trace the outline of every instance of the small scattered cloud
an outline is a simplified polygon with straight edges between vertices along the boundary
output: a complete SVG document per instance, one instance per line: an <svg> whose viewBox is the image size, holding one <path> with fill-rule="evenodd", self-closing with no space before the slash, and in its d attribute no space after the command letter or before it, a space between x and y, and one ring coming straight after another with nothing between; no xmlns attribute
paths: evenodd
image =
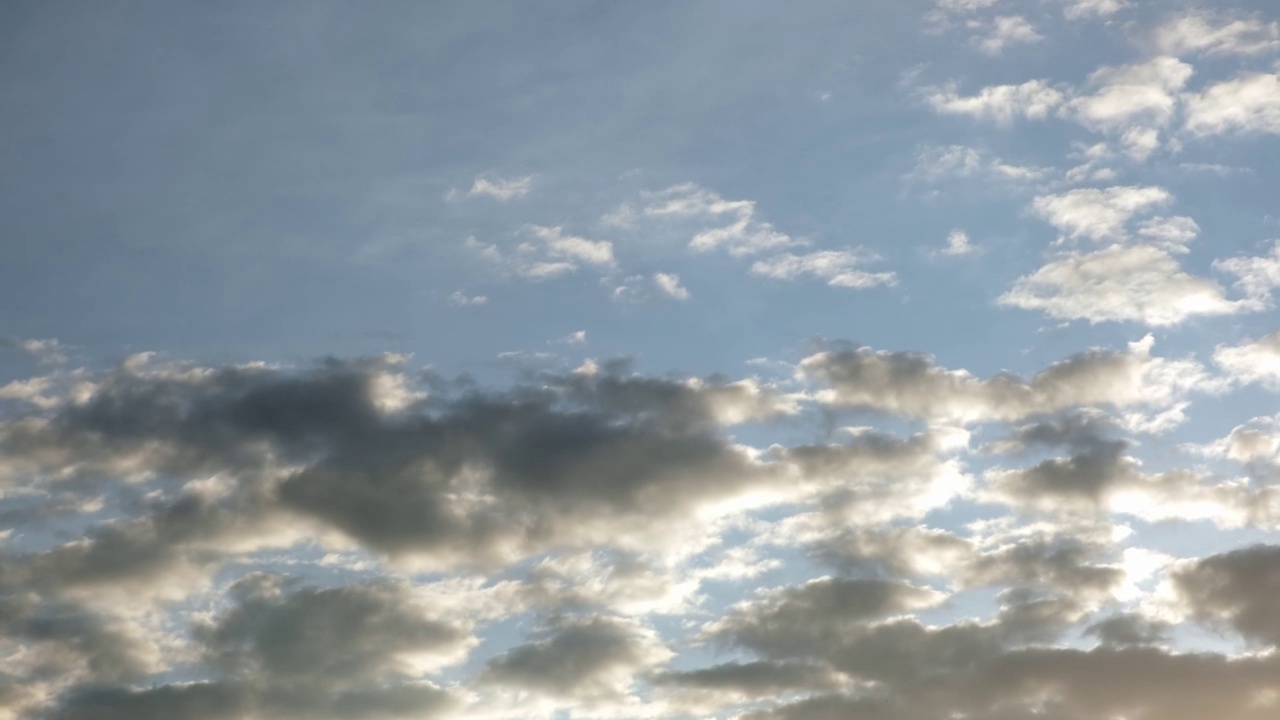
<svg viewBox="0 0 1280 720"><path fill-rule="evenodd" d="M969 235L963 230L958 229L950 231L946 239L946 245L939 251L942 255L951 256L959 256L972 253L978 249L972 244Z"/></svg>
<svg viewBox="0 0 1280 720"><path fill-rule="evenodd" d="M460 291L455 291L449 297L449 304L461 307L476 306L485 305L488 301L487 296L481 295L475 295L469 296Z"/></svg>
<svg viewBox="0 0 1280 720"><path fill-rule="evenodd" d="M1265 22L1256 18L1231 18L1218 13L1201 10L1193 10L1184 14L1171 17L1152 32L1150 42L1156 51L1167 55L1180 56L1191 54L1210 56L1235 55L1255 55L1280 50L1280 21Z"/></svg>
<svg viewBox="0 0 1280 720"><path fill-rule="evenodd" d="M659 272L654 274L652 278L655 286L665 295L676 300L683 301L687 301L691 296L689 292L682 284L678 274L666 273Z"/></svg>
<svg viewBox="0 0 1280 720"><path fill-rule="evenodd" d="M38 339L0 338L0 350L8 349L22 353L34 359L41 365L53 366L65 364L68 360L65 347L56 339L50 338Z"/></svg>
<svg viewBox="0 0 1280 720"><path fill-rule="evenodd" d="M753 263L751 274L781 280L795 280L806 276L815 277L825 281L829 286L863 289L879 286L891 286L897 283L897 275L891 272L868 272L859 268L869 259L864 253L848 249L818 251L802 255L787 253Z"/></svg>
<svg viewBox="0 0 1280 720"><path fill-rule="evenodd" d="M1253 303L1228 299L1217 282L1186 273L1167 250L1147 245L1113 245L1095 252L1073 252L1053 260L1032 274L1021 278L997 301L1002 305L1041 311L1052 317L1064 320L1086 320L1091 323L1112 322L1136 322L1155 327L1173 326L1195 316L1229 315L1254 309Z"/></svg>
<svg viewBox="0 0 1280 720"><path fill-rule="evenodd" d="M1130 6L1128 0L1063 0L1064 4L1063 13L1064 17L1069 20L1081 20L1097 18L1107 18Z"/></svg>
<svg viewBox="0 0 1280 720"><path fill-rule="evenodd" d="M924 98L927 104L940 114L965 116L980 120L990 121L1002 126L1010 126L1018 119L1041 120L1048 118L1065 100L1064 93L1050 86L1045 80L1036 79L1015 85L999 85L982 88L976 95L960 95L954 84L924 89Z"/></svg>
<svg viewBox="0 0 1280 720"><path fill-rule="evenodd" d="M526 196L533 188L533 176L528 176L508 178L477 176L470 189L463 193L452 190L446 195L446 199L455 200L464 197L487 197L503 202Z"/></svg>
<svg viewBox="0 0 1280 720"><path fill-rule="evenodd" d="M989 22L971 21L970 27L984 32L972 38L972 42L979 51L992 56L999 56L1009 47L1015 45L1026 45L1041 42L1044 38L1026 18L1021 16L998 16Z"/></svg>
<svg viewBox="0 0 1280 720"><path fill-rule="evenodd" d="M1039 196L1032 201L1031 211L1060 230L1069 239L1088 239L1100 242L1120 240L1127 236L1127 225L1133 217L1170 203L1173 196L1163 188L1151 186L1115 186L1107 188L1083 188L1070 190L1065 193Z"/></svg>
<svg viewBox="0 0 1280 720"><path fill-rule="evenodd" d="M1243 75L1231 80L1211 85L1201 93L1191 93L1186 100L1186 130L1195 136L1254 133L1280 134L1280 77L1273 73L1253 73Z"/></svg>

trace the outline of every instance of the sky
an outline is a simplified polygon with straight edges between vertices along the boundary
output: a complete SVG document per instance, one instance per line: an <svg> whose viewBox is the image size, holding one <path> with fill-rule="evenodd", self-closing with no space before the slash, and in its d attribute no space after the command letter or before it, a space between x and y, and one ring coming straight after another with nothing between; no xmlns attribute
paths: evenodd
<svg viewBox="0 0 1280 720"><path fill-rule="evenodd" d="M344 720L713 718L729 720L1262 720L1280 715L1280 326L1280 8L1268 0L837 0L214 2L11 0L0 6L0 695L0 720Z"/></svg>

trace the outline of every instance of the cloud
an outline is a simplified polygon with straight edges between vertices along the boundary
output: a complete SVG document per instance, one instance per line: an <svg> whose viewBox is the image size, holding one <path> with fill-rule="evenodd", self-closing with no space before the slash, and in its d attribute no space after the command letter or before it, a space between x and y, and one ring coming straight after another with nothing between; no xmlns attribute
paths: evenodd
<svg viewBox="0 0 1280 720"><path fill-rule="evenodd" d="M997 182L1029 182L1043 178L1049 172L1044 168L1012 164L979 149L960 145L926 147L918 151L915 168L906 178L935 182L955 178L977 178Z"/></svg>
<svg viewBox="0 0 1280 720"><path fill-rule="evenodd" d="M655 218L696 220L721 222L728 220L728 224L701 230L692 237L689 247L702 253L724 248L732 256L746 256L766 251L808 244L778 231L769 223L757 219L755 203L747 200L726 200L715 192L690 183L672 186L659 192L647 194L648 205L643 210L644 215Z"/></svg>
<svg viewBox="0 0 1280 720"><path fill-rule="evenodd" d="M1240 76L1235 79L1214 84L1201 93L1188 95L1186 102L1186 129L1194 135L1203 136L1237 133L1261 133L1280 134L1280 77L1273 73L1254 73Z"/></svg>
<svg viewBox="0 0 1280 720"><path fill-rule="evenodd" d="M514 251L505 253L494 244L481 242L472 237L466 239L464 247L481 258L523 278L535 281L543 281L576 272L584 265L600 272L611 272L616 266L612 243L608 241L594 241L578 236L566 235L560 226L552 227L529 225L522 230L540 242L524 242L517 246Z"/></svg>
<svg viewBox="0 0 1280 720"><path fill-rule="evenodd" d="M36 339L0 338L0 349L10 349L23 353L36 360L40 365L55 366L65 364L67 360L66 350L58 340L52 338Z"/></svg>
<svg viewBox="0 0 1280 720"><path fill-rule="evenodd" d="M969 254L977 250L971 243L969 236L965 231L956 229L950 232L946 239L946 246L940 251L942 255L953 256L957 256Z"/></svg>
<svg viewBox="0 0 1280 720"><path fill-rule="evenodd" d="M488 197L503 202L523 197L531 191L533 183L533 176L506 178L490 178L478 176L465 195L469 197Z"/></svg>
<svg viewBox="0 0 1280 720"><path fill-rule="evenodd" d="M1166 409L1180 402L1187 392L1208 382L1208 372L1194 360L1171 360L1152 356L1153 338L1149 336L1122 351L1090 350L1054 364L1027 380L1006 373L982 380L965 371L942 368L928 355L906 352L884 352L866 348L819 352L804 359L799 366L800 376L828 386L816 394L819 401L836 406L862 407L898 415L942 421L969 422L1008 421L1076 407L1095 407Z"/></svg>
<svg viewBox="0 0 1280 720"><path fill-rule="evenodd" d="M387 555L413 557L432 566L499 561L563 543L572 546L626 538L629 526L643 546L654 548L663 516L711 516L768 479L771 471L718 433L722 424L794 413L794 402L755 382L662 381L623 377L611 371L543 377L544 388L510 396L476 393L452 399L435 395L426 414L423 397L393 359L330 363L300 372L265 368L127 367L96 379L96 389L76 404L63 406L54 422L18 419L0 425L0 441L5 457L0 477L156 475L191 480L232 472L244 481L156 507L146 519L109 527L97 538L37 560L49 572L83 585L101 574L122 579L182 566L193 545L233 552L247 543L295 542L300 533L333 532ZM280 533L290 516L297 532Z"/></svg>
<svg viewBox="0 0 1280 720"><path fill-rule="evenodd" d="M1043 195L1035 198L1031 206L1034 213L1062 231L1071 239L1086 238L1098 241L1119 240L1125 237L1127 223L1135 216L1169 203L1173 196L1161 187L1114 186L1105 189L1089 188L1074 189L1060 195Z"/></svg>
<svg viewBox="0 0 1280 720"><path fill-rule="evenodd" d="M1061 92L1051 87L1043 80L1031 80L1018 85L988 86L979 91L977 95L967 96L958 95L953 85L926 90L926 102L938 113L951 115L961 115L992 122L1006 127L1018 119L1043 120L1066 100Z"/></svg>
<svg viewBox="0 0 1280 720"><path fill-rule="evenodd" d="M849 629L872 619L935 606L947 598L944 593L902 582L871 579L852 579L824 577L800 585L761 592L757 598L740 603L724 618L710 624L704 631L709 636L730 639L736 644L753 650L768 658L793 658L809 656L814 650L847 633Z"/></svg>
<svg viewBox="0 0 1280 720"><path fill-rule="evenodd" d="M1245 256L1218 260L1213 263L1213 267L1220 271L1234 275L1239 278L1235 284L1247 297L1260 307L1269 306L1271 294L1280 284L1280 240L1273 245L1270 255L1251 257Z"/></svg>
<svg viewBox="0 0 1280 720"><path fill-rule="evenodd" d="M481 295L468 296L460 291L455 291L449 297L449 304L461 307L485 305L489 299L485 296Z"/></svg>
<svg viewBox="0 0 1280 720"><path fill-rule="evenodd" d="M1280 49L1280 22L1264 22L1255 18L1229 18L1217 13L1207 12L1203 10L1193 10L1184 14L1172 16L1152 32L1151 42L1157 51L1163 54L1175 56L1190 54L1202 54L1207 56L1260 54Z"/></svg>
<svg viewBox="0 0 1280 720"><path fill-rule="evenodd" d="M1255 545L1188 563L1171 574L1173 585L1192 616L1203 623L1227 625L1249 640L1265 646L1280 646L1280 618L1276 606L1280 581L1280 547L1269 545Z"/></svg>
<svg viewBox="0 0 1280 720"><path fill-rule="evenodd" d="M1061 320L1086 320L1092 324L1106 322L1136 322L1155 327L1175 325L1197 316L1227 315L1254 310L1256 305L1247 301L1227 299L1217 282L1185 273L1167 250L1145 245L1113 245L1095 252L1073 252L1048 263L1032 274L1018 279L1010 290L997 299L1000 304L1028 310L1038 310Z"/></svg>
<svg viewBox="0 0 1280 720"><path fill-rule="evenodd" d="M865 255L853 250L828 250L799 255L786 253L753 263L751 274L781 280L794 280L808 275L824 280L829 286L862 289L885 285L891 286L897 283L896 274L891 272L873 273L857 269L867 259Z"/></svg>
<svg viewBox="0 0 1280 720"><path fill-rule="evenodd" d="M1034 44L1043 40L1044 36L1040 35L1026 18L1021 16L999 16L992 19L985 35L974 36L972 43L982 52L989 55L997 56L1010 46L1018 44ZM981 27L981 23L974 23Z"/></svg>
<svg viewBox="0 0 1280 720"><path fill-rule="evenodd" d="M655 286L665 295L676 300L683 301L687 301L691 296L688 290L682 285L678 274L666 273L654 273L652 277Z"/></svg>
<svg viewBox="0 0 1280 720"><path fill-rule="evenodd" d="M605 241L593 241L577 236L565 235L561 227L550 227L531 225L526 228L533 236L542 241L544 250L550 257L563 259L572 263L580 263L611 268L615 263L612 243Z"/></svg>
<svg viewBox="0 0 1280 720"><path fill-rule="evenodd" d="M1280 389L1280 333L1276 333L1236 345L1221 345L1214 351L1214 361L1237 383L1258 383L1273 389Z"/></svg>
<svg viewBox="0 0 1280 720"><path fill-rule="evenodd" d="M654 631L629 620L599 616L567 619L554 624L541 633L545 638L518 646L492 659L481 676L481 682L584 703L618 699L630 693L639 674L648 672L666 662L673 655L661 642Z"/></svg>
<svg viewBox="0 0 1280 720"><path fill-rule="evenodd" d="M1064 17L1069 20L1081 20L1093 18L1104 18L1109 17L1130 6L1128 0L1063 0L1064 5L1063 12Z"/></svg>
<svg viewBox="0 0 1280 720"><path fill-rule="evenodd" d="M1140 64L1100 68L1089 75L1089 83L1095 90L1093 94L1075 97L1064 105L1062 111L1064 115L1097 132L1118 134L1133 160L1145 160L1160 144L1159 131L1171 123L1176 116L1179 100L1178 92L1184 87L1194 71L1192 66L1172 57L1157 57Z"/></svg>

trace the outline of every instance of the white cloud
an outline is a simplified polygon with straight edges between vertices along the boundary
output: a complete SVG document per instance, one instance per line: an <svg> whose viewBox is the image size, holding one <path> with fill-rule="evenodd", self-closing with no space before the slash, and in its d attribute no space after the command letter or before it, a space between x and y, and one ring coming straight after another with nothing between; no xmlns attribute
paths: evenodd
<svg viewBox="0 0 1280 720"><path fill-rule="evenodd" d="M1260 308L1270 305L1270 297L1273 291L1280 286L1280 241L1276 241L1269 255L1254 257L1239 257L1215 261L1213 265L1215 269L1235 275L1239 278L1235 285Z"/></svg>
<svg viewBox="0 0 1280 720"><path fill-rule="evenodd" d="M785 253L752 264L751 272L756 275L783 280L794 280L804 276L811 276L826 280L828 285L861 289L884 285L896 285L896 275L891 272L872 273L858 269L865 257L852 250L829 250L800 255Z"/></svg>
<svg viewBox="0 0 1280 720"><path fill-rule="evenodd" d="M942 255L954 256L965 255L973 252L977 249L971 244L970 238L965 231L957 229L950 232L947 237L946 242L946 246L940 251Z"/></svg>
<svg viewBox="0 0 1280 720"><path fill-rule="evenodd" d="M1047 175L1048 170L1038 167L1013 164L979 149L961 145L931 146L922 148L917 154L915 168L905 177L933 182L955 177L964 178L980 178L988 180L1014 183L1035 181Z"/></svg>
<svg viewBox="0 0 1280 720"><path fill-rule="evenodd" d="M483 295L468 296L460 291L455 291L449 297L449 304L456 306L475 306L487 304L488 298Z"/></svg>
<svg viewBox="0 0 1280 720"><path fill-rule="evenodd" d="M466 197L489 197L504 202L525 196L531 191L534 177L530 176L507 178L489 178L479 175L474 181L471 187L466 193ZM446 197L454 200L457 196L456 191L451 191Z"/></svg>
<svg viewBox="0 0 1280 720"><path fill-rule="evenodd" d="M1135 216L1171 202L1172 197L1168 191L1160 187L1114 186L1105 189L1091 188L1074 189L1062 194L1037 196L1032 202L1032 211L1064 233L1066 237L1073 239L1087 238L1096 241L1118 240L1126 237L1126 225Z"/></svg>
<svg viewBox="0 0 1280 720"><path fill-rule="evenodd" d="M667 296L680 301L687 301L690 297L690 293L681 283L680 278L678 274L665 273L658 272L652 276L653 281L660 291Z"/></svg>
<svg viewBox="0 0 1280 720"><path fill-rule="evenodd" d="M1131 156L1138 160L1144 159L1159 146L1159 129L1168 125L1175 118L1178 105L1178 94L1194 72L1191 66L1173 57L1158 57L1136 65L1101 68L1090 75L1089 84L1096 89L1092 94L1078 97L1065 104L1063 110L1064 115L1097 132L1118 134Z"/></svg>
<svg viewBox="0 0 1280 720"><path fill-rule="evenodd" d="M1031 310L1040 310L1052 317L1067 320L1083 319L1091 323L1129 321L1157 327L1175 325L1193 317L1231 314L1253 309L1251 302L1227 300L1217 282L1187 274L1168 251L1147 245L1114 245L1092 253L1075 252L1050 262L1032 274L1018 279L1012 288L998 299L1000 304Z"/></svg>
<svg viewBox="0 0 1280 720"><path fill-rule="evenodd" d="M714 192L691 183L671 187L659 192L646 194L651 203L642 211L646 216L664 218L714 220L728 217L729 224L698 231L688 244L693 250L704 252L724 248L733 256L742 256L794 246L807 245L805 241L793 238L775 229L772 224L757 219L755 202L746 200L727 200Z"/></svg>
<svg viewBox="0 0 1280 720"><path fill-rule="evenodd" d="M1045 39L1026 18L1021 16L1000 16L993 19L989 24L974 22L974 26L986 28L987 32L983 35L975 36L972 41L981 52L991 55L1000 55L1007 47L1017 44L1035 44Z"/></svg>
<svg viewBox="0 0 1280 720"><path fill-rule="evenodd" d="M27 338L29 339L0 338L0 350L12 349L29 356L42 365L61 365L67 362L68 358L63 345L56 339L51 338L39 339Z"/></svg>
<svg viewBox="0 0 1280 720"><path fill-rule="evenodd" d="M1280 76L1274 73L1256 73L1243 75L1235 79L1211 85L1202 93L1188 95L1186 99L1186 130L1198 136L1255 132L1280 134Z"/></svg>
<svg viewBox="0 0 1280 720"><path fill-rule="evenodd" d="M579 330L574 332L562 339L564 343L572 345L581 345L587 343L587 331L583 330Z"/></svg>
<svg viewBox="0 0 1280 720"><path fill-rule="evenodd" d="M925 100L935 111L943 114L962 115L994 122L1000 125L1009 125L1018 119L1042 120L1048 117L1052 111L1064 102L1064 95L1043 80L1031 80L1018 85L1001 85L984 87L977 95L962 96L957 93L954 84L926 90Z"/></svg>
<svg viewBox="0 0 1280 720"><path fill-rule="evenodd" d="M1218 14L1197 10L1171 18L1153 32L1152 43L1159 52L1170 55L1181 55L1195 53L1211 56L1218 55L1252 55L1280 49L1280 22L1264 22L1255 18L1243 18L1229 19Z"/></svg>
<svg viewBox="0 0 1280 720"><path fill-rule="evenodd" d="M1066 6L1063 11L1064 17L1070 20L1079 20L1097 17L1108 17L1130 6L1127 0L1064 0Z"/></svg>
<svg viewBox="0 0 1280 720"><path fill-rule="evenodd" d="M549 227L532 225L527 228L534 236L543 241L546 253L553 257L562 258L570 262L581 262L597 266L612 267L615 263L612 243L605 241L593 241L577 236L565 235L561 227Z"/></svg>
<svg viewBox="0 0 1280 720"><path fill-rule="evenodd" d="M1217 347L1214 353L1214 360L1234 380L1241 383L1257 383L1262 384L1274 390L1280 390L1280 332L1250 341L1233 346L1225 345Z"/></svg>
<svg viewBox="0 0 1280 720"><path fill-rule="evenodd" d="M1169 217L1161 216L1148 219L1140 224L1137 232L1138 236L1153 242L1161 248L1174 253L1187 253L1187 245L1198 236L1200 229L1197 223L1191 218L1184 216L1175 216Z"/></svg>

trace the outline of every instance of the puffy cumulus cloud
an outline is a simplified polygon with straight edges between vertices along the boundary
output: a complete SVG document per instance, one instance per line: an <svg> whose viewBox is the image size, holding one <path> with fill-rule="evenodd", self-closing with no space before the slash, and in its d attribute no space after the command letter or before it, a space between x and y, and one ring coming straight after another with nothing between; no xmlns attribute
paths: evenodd
<svg viewBox="0 0 1280 720"><path fill-rule="evenodd" d="M533 641L516 647L490 660L480 678L482 684L526 691L590 708L603 703L617 702L632 693L639 676L651 673L672 657L672 652L664 646L653 630L631 620L600 616L561 619L536 633Z"/></svg>
<svg viewBox="0 0 1280 720"><path fill-rule="evenodd" d="M951 231L946 238L946 245L939 253L949 256L956 256L970 254L978 249L973 245L969 236L965 231L957 229Z"/></svg>
<svg viewBox="0 0 1280 720"><path fill-rule="evenodd" d="M1101 68L1090 75L1088 82L1094 92L1076 97L1063 106L1064 115L1095 131L1118 134L1133 159L1142 160L1159 147L1159 130L1172 122L1178 109L1179 93L1193 74L1193 67L1173 57L1158 57L1136 65Z"/></svg>
<svg viewBox="0 0 1280 720"><path fill-rule="evenodd" d="M1274 73L1253 73L1208 86L1203 92L1190 94L1186 100L1186 129L1194 135L1203 136L1237 133L1261 133L1280 134L1280 76Z"/></svg>
<svg viewBox="0 0 1280 720"><path fill-rule="evenodd" d="M752 274L780 280L794 280L801 277L810 276L825 280L829 286L859 289L896 284L896 275L891 272L868 272L859 268L867 259L865 254L850 250L828 250L799 255L786 253L753 263L751 270Z"/></svg>
<svg viewBox="0 0 1280 720"><path fill-rule="evenodd" d="M641 212L645 217L711 223L717 226L697 231L688 244L693 250L701 252L723 249L733 256L745 256L767 251L808 244L779 231L770 223L757 219L755 202L746 200L726 200L715 192L691 183L673 186L658 192L646 193L647 204Z"/></svg>
<svg viewBox="0 0 1280 720"><path fill-rule="evenodd" d="M687 288L683 286L679 275L672 273L663 273L659 272L654 274L652 277L654 285L666 296L679 301L685 301L689 299L691 295Z"/></svg>
<svg viewBox="0 0 1280 720"><path fill-rule="evenodd" d="M1030 310L1038 310L1061 320L1086 320L1091 323L1112 322L1138 322L1154 327L1172 326L1196 316L1227 315L1259 309L1257 303L1249 299L1228 299L1218 282L1186 273L1170 251L1155 246L1117 244L1094 252L1073 252L1060 256L1029 275L1019 278L1009 291L999 297L999 304Z"/></svg>
<svg viewBox="0 0 1280 720"><path fill-rule="evenodd" d="M1256 545L1184 563L1172 572L1171 581L1190 615L1201 622L1228 626L1250 641L1269 646L1280 645L1280 547L1272 545Z"/></svg>
<svg viewBox="0 0 1280 720"><path fill-rule="evenodd" d="M1160 52L1167 55L1179 56L1189 54L1201 54L1209 56L1226 55L1252 55L1280 49L1280 23L1273 21L1267 22L1251 17L1229 17L1223 14L1198 9L1170 17L1152 32L1150 42Z"/></svg>
<svg viewBox="0 0 1280 720"><path fill-rule="evenodd" d="M1269 255L1250 257L1246 256L1217 260L1213 265L1217 270L1237 276L1236 286L1250 299L1260 306L1270 306L1272 292L1280 285L1280 241L1276 241Z"/></svg>
<svg viewBox="0 0 1280 720"><path fill-rule="evenodd" d="M1066 100L1064 94L1043 80L1032 80L1016 85L1001 85L982 88L976 95L960 95L954 85L925 89L924 98L928 105L941 114L966 116L1007 126L1020 119L1041 120L1046 118Z"/></svg>
<svg viewBox="0 0 1280 720"><path fill-rule="evenodd" d="M1274 466L1280 459L1280 417L1266 417L1254 418L1247 423L1234 427L1226 436L1208 443L1188 445L1187 449L1210 457L1223 458L1248 465L1265 464Z"/></svg>
<svg viewBox="0 0 1280 720"><path fill-rule="evenodd" d="M1219 346L1214 353L1214 361L1237 383L1259 383L1271 389L1280 390L1280 333L1275 333L1252 341L1245 342L1235 346L1225 345Z"/></svg>
<svg viewBox="0 0 1280 720"><path fill-rule="evenodd" d="M1088 238L1095 241L1118 240L1126 237L1126 227L1133 217L1146 213L1170 202L1172 197L1168 191L1158 187L1114 186L1105 189L1091 188L1074 189L1061 194L1037 196L1032 203L1031 210L1072 239Z"/></svg>
<svg viewBox="0 0 1280 720"><path fill-rule="evenodd" d="M829 405L860 407L909 417L964 422L1008 421L1075 407L1105 406L1119 408L1165 409L1178 403L1187 393L1209 383L1209 375L1201 364L1192 359L1171 360L1150 355L1155 340L1150 335L1120 351L1090 350L1054 364L1027 380L1006 373L982 380L965 371L942 368L930 356L917 353L876 351L869 348L824 351L803 359L798 368L800 376L828 386L817 393L818 400Z"/></svg>

